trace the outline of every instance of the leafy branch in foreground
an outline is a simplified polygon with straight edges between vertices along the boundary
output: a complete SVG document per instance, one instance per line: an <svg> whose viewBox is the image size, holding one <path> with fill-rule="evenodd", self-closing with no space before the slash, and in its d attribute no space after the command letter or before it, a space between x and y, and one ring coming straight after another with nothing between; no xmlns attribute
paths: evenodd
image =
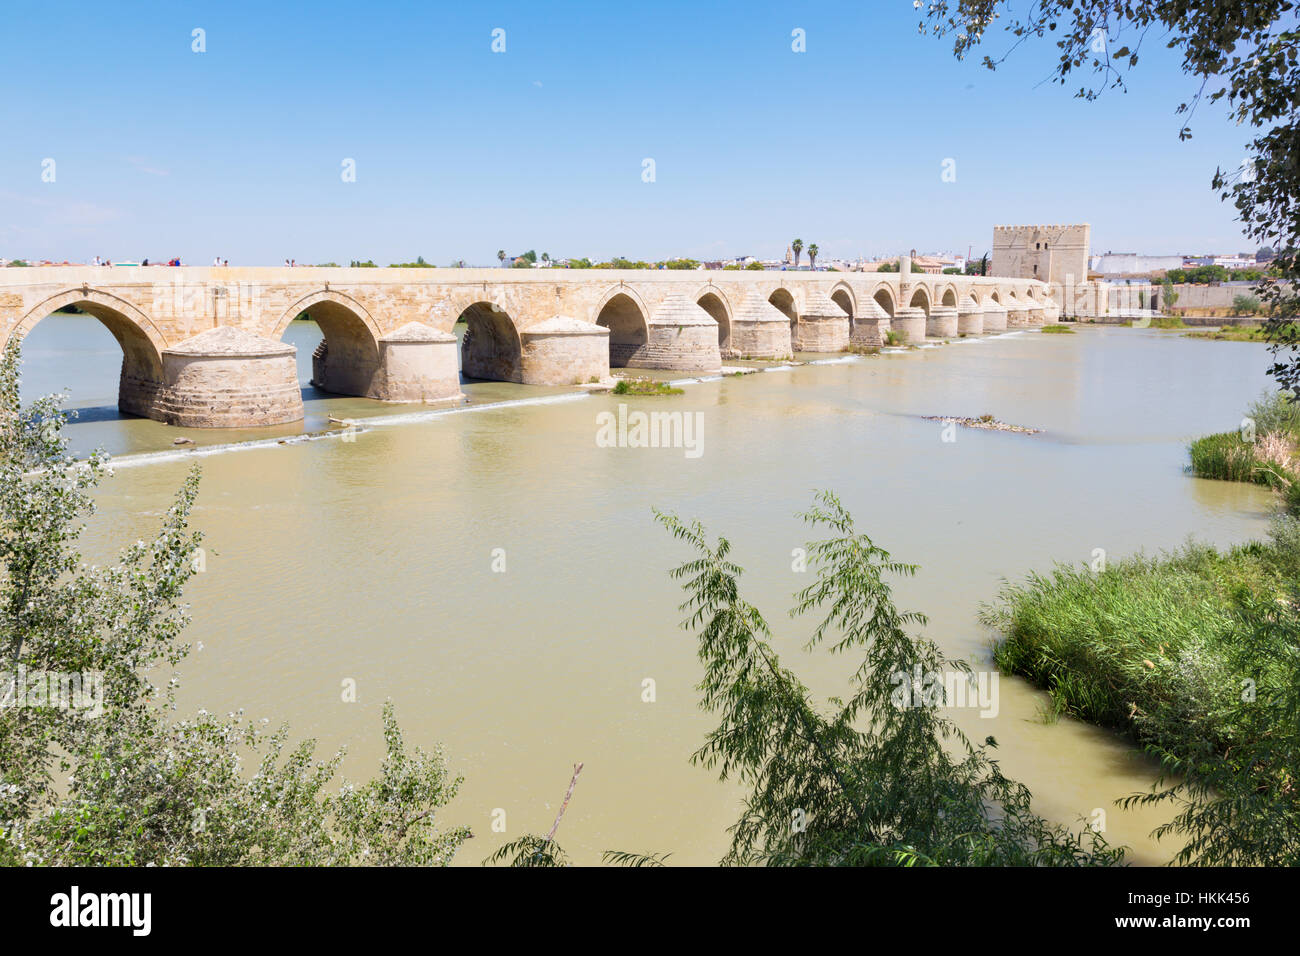
<svg viewBox="0 0 1300 956"><path fill-rule="evenodd" d="M701 524L656 512L659 522L698 553L673 571L686 593L684 629L697 631L705 675L699 687L704 709L722 717L692 760L746 786L743 814L731 829L732 843L724 863L788 865L1106 865L1121 862L1123 852L1089 829L1076 833L1033 814L1028 789L1004 777L989 752L997 745L992 736L976 747L940 711L945 693L920 693L920 677L970 671L968 665L947 659L933 642L908 635L906 628L926 621L920 613L898 611L883 575L915 573L855 530L852 518L833 494L821 491L804 518L811 527L829 529L834 536L807 546L815 582L798 593L792 615L823 614L805 648L811 652L824 645L831 653L862 652L848 700L832 699L825 711L814 704L807 689L772 648L770 628L758 610L739 595L741 568L729 559L730 544L724 537L711 545Z"/></svg>
<svg viewBox="0 0 1300 956"><path fill-rule="evenodd" d="M342 752L325 761L315 760L313 740L287 751L287 729L271 733L237 713L224 719L202 711L190 720L172 720L177 684L174 668L189 652L179 640L189 617L181 595L195 568L200 536L187 529L200 477L191 471L152 541L131 544L112 567L87 566L75 549L84 518L94 513L91 491L108 472L108 458L97 452L82 462L69 455L59 395L20 407L18 345L11 341L0 363L0 706L0 865L445 864L471 833L464 826L440 832L433 815L455 796L460 780L449 775L441 752L407 751L390 704L382 713L387 753L377 778L330 793L325 789L340 767ZM155 687L149 675L166 664L174 669L165 687ZM241 771L245 754L257 768L250 775Z"/></svg>

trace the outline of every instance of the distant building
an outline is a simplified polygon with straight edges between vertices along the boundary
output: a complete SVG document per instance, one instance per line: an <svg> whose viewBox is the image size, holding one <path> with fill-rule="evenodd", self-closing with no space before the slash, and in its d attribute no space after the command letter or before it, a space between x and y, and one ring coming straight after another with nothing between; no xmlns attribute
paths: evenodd
<svg viewBox="0 0 1300 956"><path fill-rule="evenodd" d="M1181 265L1190 268L1215 265L1230 269L1255 268L1258 264L1254 256L1226 255L1211 255L1206 256L1186 258Z"/></svg>
<svg viewBox="0 0 1300 956"><path fill-rule="evenodd" d="M1157 256L1132 253L1108 253L1091 257L1090 268L1094 272L1106 275L1142 274L1184 267L1184 258L1180 256Z"/></svg>
<svg viewBox="0 0 1300 956"><path fill-rule="evenodd" d="M1090 232L1090 224L1060 225L995 226L990 271L990 275L1017 278L1031 278L1055 284L1061 283L1070 284L1086 282L1088 276Z"/></svg>

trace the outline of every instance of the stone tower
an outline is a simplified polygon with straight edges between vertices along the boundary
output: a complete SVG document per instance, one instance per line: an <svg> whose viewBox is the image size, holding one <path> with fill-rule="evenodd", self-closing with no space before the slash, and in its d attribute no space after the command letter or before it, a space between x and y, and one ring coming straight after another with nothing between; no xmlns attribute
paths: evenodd
<svg viewBox="0 0 1300 956"><path fill-rule="evenodd" d="M1077 286L1087 282L1090 241L1090 224L1061 225L995 226L990 271L993 276L1037 279L1054 285Z"/></svg>

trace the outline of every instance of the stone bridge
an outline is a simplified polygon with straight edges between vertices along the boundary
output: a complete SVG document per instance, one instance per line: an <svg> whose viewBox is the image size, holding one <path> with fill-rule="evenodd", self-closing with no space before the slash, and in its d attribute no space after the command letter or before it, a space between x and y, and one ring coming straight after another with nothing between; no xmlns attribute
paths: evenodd
<svg viewBox="0 0 1300 956"><path fill-rule="evenodd" d="M677 370L697 374L717 373L725 359L780 359L798 352L832 352L880 346L890 330L908 343L1057 322L1060 312L1046 285L1035 280L912 273L905 256L899 273L529 269L54 267L0 269L0 344L25 333L58 309L72 305L102 321L123 348L118 405L122 411L176 425L214 427L284 424L304 417L294 347L281 341L291 321L304 312L319 325L324 339L313 355L313 384L328 392L392 402L447 402L461 399L461 376L540 385L575 385L605 379L611 367Z"/></svg>

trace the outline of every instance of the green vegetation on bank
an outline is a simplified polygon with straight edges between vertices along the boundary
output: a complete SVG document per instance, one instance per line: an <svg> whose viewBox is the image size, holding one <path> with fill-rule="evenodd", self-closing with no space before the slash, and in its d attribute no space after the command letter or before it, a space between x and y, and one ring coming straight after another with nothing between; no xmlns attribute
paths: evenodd
<svg viewBox="0 0 1300 956"><path fill-rule="evenodd" d="M683 390L672 386L668 383L647 378L621 378L616 384L612 390L614 394L623 395L676 395L683 394Z"/></svg>
<svg viewBox="0 0 1300 956"><path fill-rule="evenodd" d="M1124 804L1172 802L1179 813L1155 834L1177 833L1188 841L1175 862L1204 865L1300 865L1300 636L1300 523L1290 515L1277 517L1270 543L1255 542L1222 552L1194 543L1171 555L1129 558L1096 571L1063 567L1004 588L997 605L984 609L983 620L1004 635L994 651L998 665L1049 690L1056 711L1127 732L1162 762L1163 776L1151 792L1128 798Z"/></svg>
<svg viewBox="0 0 1300 956"><path fill-rule="evenodd" d="M1284 392L1267 392L1248 409L1239 431L1212 434L1193 441L1189 446L1190 470L1196 477L1257 483L1283 492L1289 510L1300 513L1300 405Z"/></svg>
<svg viewBox="0 0 1300 956"><path fill-rule="evenodd" d="M1068 325L1053 324L1055 325L1046 325L1040 330L1046 334L1075 334L1076 330Z"/></svg>
<svg viewBox="0 0 1300 956"><path fill-rule="evenodd" d="M1233 326L1216 329L1197 330L1186 333L1186 338L1223 341L1254 342L1267 342L1266 333L1263 327L1258 325L1249 325L1245 326Z"/></svg>
<svg viewBox="0 0 1300 956"><path fill-rule="evenodd" d="M1027 678L1049 691L1056 711L1129 733L1160 760L1165 774L1151 792L1126 799L1125 804L1171 802L1179 813L1156 834L1179 833L1187 841L1176 862L1207 865L1300 865L1300 560L1300 499L1296 452L1300 434L1300 407L1285 393L1267 393L1250 408L1240 431L1207 436L1190 445L1191 471L1198 476L1258 483L1281 491L1284 508L1274 519L1268 542L1253 542L1222 551L1195 542L1172 554L1130 557L1107 566L1104 553L1088 568L1062 567L1003 588L996 603L983 609L981 620L1001 633L994 657L1000 668Z"/></svg>

